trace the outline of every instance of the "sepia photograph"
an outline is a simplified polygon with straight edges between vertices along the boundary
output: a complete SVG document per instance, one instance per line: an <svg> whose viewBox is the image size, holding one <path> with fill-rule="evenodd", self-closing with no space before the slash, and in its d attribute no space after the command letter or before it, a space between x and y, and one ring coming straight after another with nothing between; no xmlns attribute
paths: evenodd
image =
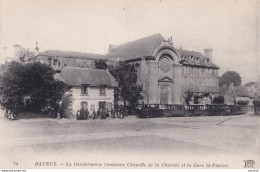
<svg viewBox="0 0 260 172"><path fill-rule="evenodd" d="M16 169L24 172L28 169L183 169L189 170L196 169L240 169L257 172L260 167L260 0L47 0L0 0L0 169Z"/></svg>

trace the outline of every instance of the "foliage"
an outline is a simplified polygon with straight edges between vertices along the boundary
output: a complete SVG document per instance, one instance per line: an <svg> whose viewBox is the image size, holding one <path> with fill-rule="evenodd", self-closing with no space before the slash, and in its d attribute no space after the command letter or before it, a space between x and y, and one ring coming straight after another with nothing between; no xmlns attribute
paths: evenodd
<svg viewBox="0 0 260 172"><path fill-rule="evenodd" d="M125 62L121 62L123 63L120 63L116 66L115 67L111 66L110 69L111 74L115 77L118 83L118 93L117 91L118 96L117 100L121 100L124 102L124 106L125 108L127 103L128 103L130 111L135 110L138 103L142 98L141 91L142 91L142 87L141 86L137 84L137 72L134 67L134 65L129 64Z"/></svg>
<svg viewBox="0 0 260 172"><path fill-rule="evenodd" d="M241 85L241 78L239 74L240 73L238 73L234 71L228 71L224 73L220 78L219 82L219 86L227 85L228 86L232 83L234 83L234 86L238 86Z"/></svg>
<svg viewBox="0 0 260 172"><path fill-rule="evenodd" d="M207 92L203 94L203 97L209 97L211 95L209 94L211 93Z"/></svg>
<svg viewBox="0 0 260 172"><path fill-rule="evenodd" d="M70 94L65 94L62 98L62 102L60 106L60 111L62 119L63 118L70 118L72 115L71 106L72 98Z"/></svg>
<svg viewBox="0 0 260 172"><path fill-rule="evenodd" d="M195 95L194 98L194 104L199 104L199 98L202 98L198 95Z"/></svg>
<svg viewBox="0 0 260 172"><path fill-rule="evenodd" d="M220 97L215 97L213 98L213 102L211 103L216 104L224 104L224 97L222 96L218 96Z"/></svg>
<svg viewBox="0 0 260 172"><path fill-rule="evenodd" d="M38 111L47 106L48 105L53 106L56 102L60 101L65 91L66 87L65 83L55 80L54 77L55 72L49 65L39 63L23 64L15 62L11 62L7 67L6 71L3 74L0 81L0 93L1 99L0 101L1 105L7 109L26 109L30 111Z"/></svg>
<svg viewBox="0 0 260 172"><path fill-rule="evenodd" d="M96 69L107 69L108 68L107 61L108 60L100 59L96 59L95 61L95 65Z"/></svg>
<svg viewBox="0 0 260 172"><path fill-rule="evenodd" d="M237 103L239 105L248 105L249 104L249 100L238 100Z"/></svg>
<svg viewBox="0 0 260 172"><path fill-rule="evenodd" d="M185 101L188 106L193 96L193 93L189 91L188 90L185 94Z"/></svg>

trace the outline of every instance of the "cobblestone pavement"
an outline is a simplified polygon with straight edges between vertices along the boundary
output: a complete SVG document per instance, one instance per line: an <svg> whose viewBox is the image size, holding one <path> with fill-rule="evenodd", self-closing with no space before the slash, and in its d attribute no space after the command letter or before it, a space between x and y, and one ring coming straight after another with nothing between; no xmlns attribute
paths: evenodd
<svg viewBox="0 0 260 172"><path fill-rule="evenodd" d="M50 155L54 156L71 154L69 156L88 155L89 158L94 155L99 155L104 158L103 155L118 157L132 157L129 155L147 157L163 155L165 157L181 157L185 158L194 156L198 158L204 156L204 157L227 158L240 156L243 157L257 157L259 160L260 150L260 117L249 114L244 115L230 116L210 116L158 118L140 119L133 116L129 116L124 119L114 119L78 121L74 119L25 119L12 121L1 118L0 123L1 129L0 134L0 149L2 153L0 159L10 157L20 159L25 156L28 158L38 156Z"/></svg>

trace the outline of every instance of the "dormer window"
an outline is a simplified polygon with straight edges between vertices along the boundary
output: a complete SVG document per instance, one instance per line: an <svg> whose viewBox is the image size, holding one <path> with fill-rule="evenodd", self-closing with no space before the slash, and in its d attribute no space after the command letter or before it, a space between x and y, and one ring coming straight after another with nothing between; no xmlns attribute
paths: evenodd
<svg viewBox="0 0 260 172"><path fill-rule="evenodd" d="M88 85L82 85L81 90L81 94L87 95L88 93Z"/></svg>
<svg viewBox="0 0 260 172"><path fill-rule="evenodd" d="M205 64L208 65L209 65L209 59L207 59L209 58L205 59Z"/></svg>
<svg viewBox="0 0 260 172"><path fill-rule="evenodd" d="M181 59L181 60L185 62L186 60L186 56L182 56Z"/></svg>
<svg viewBox="0 0 260 172"><path fill-rule="evenodd" d="M195 58L195 63L198 64L199 64L199 57Z"/></svg>
<svg viewBox="0 0 260 172"><path fill-rule="evenodd" d="M194 61L194 57L192 56L190 56L190 62L193 63Z"/></svg>

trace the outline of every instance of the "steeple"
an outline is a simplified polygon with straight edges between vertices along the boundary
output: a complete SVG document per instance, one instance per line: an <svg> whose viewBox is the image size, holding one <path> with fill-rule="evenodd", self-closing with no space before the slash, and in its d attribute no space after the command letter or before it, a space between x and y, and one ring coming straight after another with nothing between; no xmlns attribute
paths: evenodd
<svg viewBox="0 0 260 172"><path fill-rule="evenodd" d="M34 49L34 56L37 56L39 53L38 42L36 42L36 47Z"/></svg>

